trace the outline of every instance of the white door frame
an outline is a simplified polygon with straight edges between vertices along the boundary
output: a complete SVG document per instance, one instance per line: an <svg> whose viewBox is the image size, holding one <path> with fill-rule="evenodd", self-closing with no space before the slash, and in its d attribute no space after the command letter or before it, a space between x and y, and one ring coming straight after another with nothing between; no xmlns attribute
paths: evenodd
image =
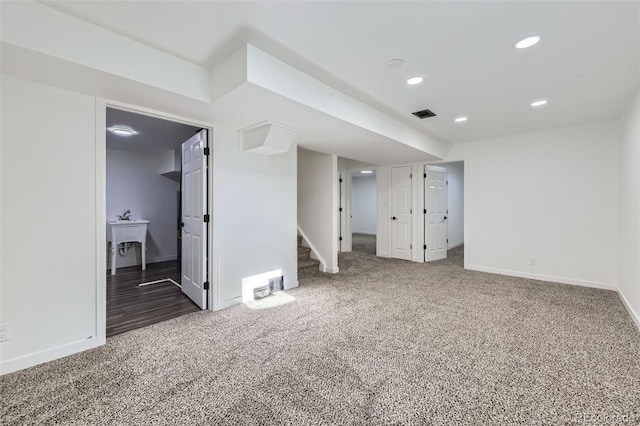
<svg viewBox="0 0 640 426"><path fill-rule="evenodd" d="M96 346L106 344L106 276L107 272L106 213L106 112L108 108L121 110L207 129L208 139L207 143L213 155L213 140L214 124L195 120L189 118L147 108L102 98L96 98L96 144L95 167L96 201L96 332ZM217 310L219 301L218 294L217 257L218 251L215 242L217 238L217 203L213 202L214 163L209 155L208 160L209 171L208 194L208 206L211 216L209 242L209 259L208 266L210 282L210 287L208 305L210 310Z"/></svg>
<svg viewBox="0 0 640 426"><path fill-rule="evenodd" d="M471 214L469 200L471 191L469 167L472 161L462 158L454 158L450 159L421 163L423 170L425 165L439 165L462 162L464 165L464 186L463 191L464 207L463 211L464 229L464 268L468 270L469 264L470 243L469 226ZM417 238L416 240L422 248L425 243L425 237L424 220L419 220L417 229L414 234ZM417 206L422 206L420 212L424 207L424 184L425 180L422 178L418 180L417 202Z"/></svg>
<svg viewBox="0 0 640 426"><path fill-rule="evenodd" d="M378 180L377 171L377 166L373 166L371 167L362 167L350 169L338 173L342 174L343 184L342 201L344 202L343 207L343 214L341 224L341 232L343 240L342 239L341 250L343 252L352 252L352 228L351 224L352 202L352 173L364 170L373 170L376 174L376 184ZM376 220L376 235L379 231L379 222ZM376 199L379 195L376 191Z"/></svg>

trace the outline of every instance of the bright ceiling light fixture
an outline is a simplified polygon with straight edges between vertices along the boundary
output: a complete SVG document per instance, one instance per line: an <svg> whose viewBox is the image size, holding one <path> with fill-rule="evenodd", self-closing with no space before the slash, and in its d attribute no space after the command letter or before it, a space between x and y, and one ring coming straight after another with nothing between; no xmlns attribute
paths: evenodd
<svg viewBox="0 0 640 426"><path fill-rule="evenodd" d="M126 137L134 135L138 133L130 127L121 125L115 125L113 126L108 128L107 130L119 136L124 136Z"/></svg>
<svg viewBox="0 0 640 426"><path fill-rule="evenodd" d="M467 121L468 119L469 118L465 116L461 116L454 119L455 122L458 123L462 123Z"/></svg>
<svg viewBox="0 0 640 426"><path fill-rule="evenodd" d="M412 77L407 80L407 84L410 85L417 85L423 82L423 77Z"/></svg>
<svg viewBox="0 0 640 426"><path fill-rule="evenodd" d="M536 108L542 107L543 106L547 104L549 102L545 99L539 99L541 100L537 100L530 103L531 107Z"/></svg>
<svg viewBox="0 0 640 426"><path fill-rule="evenodd" d="M531 36L521 40L514 45L518 49L525 49L533 46L539 42L541 38L540 36Z"/></svg>
<svg viewBox="0 0 640 426"><path fill-rule="evenodd" d="M359 172L362 174L371 174L374 172L371 170L363 170Z"/></svg>

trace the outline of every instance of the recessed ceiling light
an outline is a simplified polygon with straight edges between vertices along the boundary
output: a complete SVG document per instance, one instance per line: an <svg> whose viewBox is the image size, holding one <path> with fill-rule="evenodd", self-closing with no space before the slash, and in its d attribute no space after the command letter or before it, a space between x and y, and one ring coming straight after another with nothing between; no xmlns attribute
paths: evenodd
<svg viewBox="0 0 640 426"><path fill-rule="evenodd" d="M536 101L531 102L531 107L538 108L543 106L547 104L548 101L545 99L541 99Z"/></svg>
<svg viewBox="0 0 640 426"><path fill-rule="evenodd" d="M374 172L371 170L363 170L359 172L362 174L371 174Z"/></svg>
<svg viewBox="0 0 640 426"><path fill-rule="evenodd" d="M386 64L389 69L398 69L402 67L404 65L405 61L402 59L398 59L400 58L396 59L393 59L389 60Z"/></svg>
<svg viewBox="0 0 640 426"><path fill-rule="evenodd" d="M412 77L407 80L407 84L410 85L417 85L423 82L424 79L421 77Z"/></svg>
<svg viewBox="0 0 640 426"><path fill-rule="evenodd" d="M468 119L469 118L465 116L461 116L454 119L455 122L458 123L466 122Z"/></svg>
<svg viewBox="0 0 640 426"><path fill-rule="evenodd" d="M137 132L131 128L127 126L118 125L114 125L114 126L108 128L109 131L119 136L131 136L137 134Z"/></svg>
<svg viewBox="0 0 640 426"><path fill-rule="evenodd" d="M521 40L514 45L518 49L523 49L528 48L533 46L539 42L541 38L540 36L531 36Z"/></svg>

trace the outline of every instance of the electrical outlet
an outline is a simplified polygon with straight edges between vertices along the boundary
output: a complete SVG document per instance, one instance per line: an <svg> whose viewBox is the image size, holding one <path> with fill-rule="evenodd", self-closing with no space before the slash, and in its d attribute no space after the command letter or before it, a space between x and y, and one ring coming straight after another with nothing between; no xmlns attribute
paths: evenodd
<svg viewBox="0 0 640 426"><path fill-rule="evenodd" d="M529 265L532 266L536 266L537 261L536 258L530 258Z"/></svg>
<svg viewBox="0 0 640 426"><path fill-rule="evenodd" d="M11 327L10 323L6 323L4 324L0 324L0 342L5 342L10 340L11 334Z"/></svg>

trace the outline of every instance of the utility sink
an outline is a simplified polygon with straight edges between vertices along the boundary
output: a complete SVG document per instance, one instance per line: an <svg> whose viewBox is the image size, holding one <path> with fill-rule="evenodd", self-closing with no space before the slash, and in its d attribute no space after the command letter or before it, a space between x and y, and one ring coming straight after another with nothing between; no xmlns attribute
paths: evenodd
<svg viewBox="0 0 640 426"><path fill-rule="evenodd" d="M107 239L111 246L111 274L116 275L116 262L118 251L118 245L122 243L131 242L140 242L141 248L142 270L146 270L146 237L149 220L140 219L136 220L116 220L107 222Z"/></svg>

